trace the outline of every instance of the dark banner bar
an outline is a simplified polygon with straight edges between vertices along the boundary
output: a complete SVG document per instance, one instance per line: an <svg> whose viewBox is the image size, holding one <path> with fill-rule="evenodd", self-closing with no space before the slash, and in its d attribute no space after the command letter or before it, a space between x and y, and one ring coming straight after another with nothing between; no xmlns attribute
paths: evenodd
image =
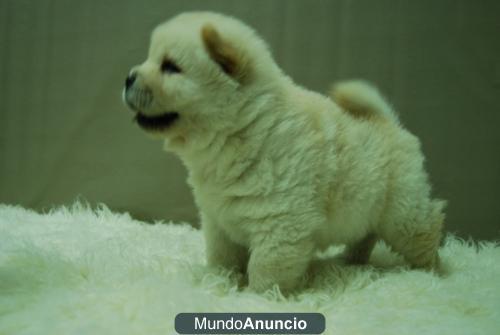
<svg viewBox="0 0 500 335"><path fill-rule="evenodd" d="M175 329L180 334L320 334L324 332L325 328L325 319L323 315L319 313L179 313L175 319Z"/></svg>

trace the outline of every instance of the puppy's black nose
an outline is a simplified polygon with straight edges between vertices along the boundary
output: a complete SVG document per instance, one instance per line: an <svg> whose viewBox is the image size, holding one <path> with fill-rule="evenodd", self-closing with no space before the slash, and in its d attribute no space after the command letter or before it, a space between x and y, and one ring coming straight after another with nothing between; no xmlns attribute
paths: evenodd
<svg viewBox="0 0 500 335"><path fill-rule="evenodd" d="M132 86L135 81L137 76L135 75L137 74L133 73L129 75L126 79L125 84L125 88L127 89Z"/></svg>

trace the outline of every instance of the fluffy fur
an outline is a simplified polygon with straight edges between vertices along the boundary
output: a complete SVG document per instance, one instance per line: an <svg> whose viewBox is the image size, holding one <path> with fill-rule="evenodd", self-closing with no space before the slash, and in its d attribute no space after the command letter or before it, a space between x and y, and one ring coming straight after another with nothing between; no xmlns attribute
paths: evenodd
<svg viewBox="0 0 500 335"><path fill-rule="evenodd" d="M143 127L165 139L165 148L177 154L186 165L205 233L208 264L247 271L250 287L257 291L265 291L277 284L286 292L301 284L315 252L334 244L347 244L347 259L358 264L366 262L376 241L380 238L415 267L433 269L438 263L438 248L444 216L442 210L445 202L432 199L418 139L402 127L393 111L377 91L367 83L357 81L342 83L334 87L332 94L335 100L307 90L297 85L281 71L274 61L266 45L253 30L236 19L213 13L198 12L182 14L157 27L153 33L148 59L130 72L135 83L125 91L125 99L139 114L141 120L149 118L150 122L139 122ZM151 122L175 113L178 117L174 121L151 127Z"/></svg>
<svg viewBox="0 0 500 335"><path fill-rule="evenodd" d="M313 264L314 275L305 290L284 299L277 290L269 291L264 296L237 287L236 278L225 272L208 270L205 264L204 240L201 232L187 225L163 224L148 225L132 220L127 214L116 214L103 207L95 211L79 206L58 209L43 215L17 207L0 205L0 334L32 335L43 334L106 334L144 334L157 335L174 334L174 317L181 312L321 312L326 318L326 335L360 334L387 335L435 334L446 335L469 334L496 335L500 326L500 266L500 248L492 242L467 243L449 235L440 252L448 276L440 277L421 271L407 271L404 262L381 243L376 246L368 266L345 266L332 256L340 249L331 249Z"/></svg>

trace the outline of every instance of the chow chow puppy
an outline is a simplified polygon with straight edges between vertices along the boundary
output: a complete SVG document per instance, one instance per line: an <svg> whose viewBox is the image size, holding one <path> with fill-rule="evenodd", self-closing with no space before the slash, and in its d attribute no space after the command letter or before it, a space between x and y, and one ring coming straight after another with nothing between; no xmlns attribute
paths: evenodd
<svg viewBox="0 0 500 335"><path fill-rule="evenodd" d="M431 198L429 181L423 165L424 160L418 139L402 127L395 113L374 87L362 81L343 82L333 87L330 98L299 86L278 67L266 45L251 28L234 18L210 12L192 12L179 15L160 25L153 31L147 61L131 69L125 83L124 100L135 113L136 122L143 129L164 139L166 149L178 155L189 171L188 183L192 187L206 241L207 264L247 272L250 288L260 292L278 285L282 291L292 290L300 284L315 252L334 244L346 244L346 258L354 263L366 263L375 243L380 238L416 268L433 269L438 263L438 250L444 216L444 202Z"/></svg>

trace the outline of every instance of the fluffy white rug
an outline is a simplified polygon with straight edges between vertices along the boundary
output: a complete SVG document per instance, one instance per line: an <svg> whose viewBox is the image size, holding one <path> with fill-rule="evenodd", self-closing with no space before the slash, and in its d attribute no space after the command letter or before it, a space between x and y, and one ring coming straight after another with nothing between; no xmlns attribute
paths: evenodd
<svg viewBox="0 0 500 335"><path fill-rule="evenodd" d="M22 208L2 205L0 209L0 334L174 334L174 316L180 312L320 312L326 316L326 334L500 334L500 249L497 244L464 242L449 235L440 253L449 275L440 277L424 272L407 270L400 259L389 252L384 245L378 245L371 259L371 267L340 266L338 259L328 257L316 263L310 288L286 299L275 290L263 296L238 288L234 276L227 273L210 271L204 267L204 246L201 232L187 225L173 224L146 224L132 220L128 214L113 214L105 206L93 211L81 205L59 209L43 215ZM333 248L327 256L339 251Z"/></svg>

